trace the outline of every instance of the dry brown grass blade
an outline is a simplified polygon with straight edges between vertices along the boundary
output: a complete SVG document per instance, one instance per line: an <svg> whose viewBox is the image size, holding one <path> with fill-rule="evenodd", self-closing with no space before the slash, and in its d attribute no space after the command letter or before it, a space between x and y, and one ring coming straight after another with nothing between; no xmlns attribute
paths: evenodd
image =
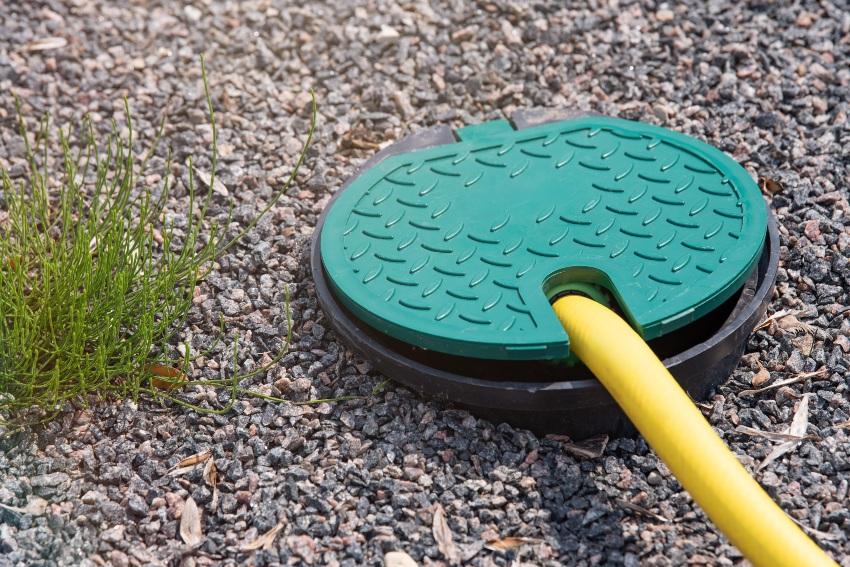
<svg viewBox="0 0 850 567"><path fill-rule="evenodd" d="M537 545L543 542L543 540L537 538L523 537L507 537L485 543L484 547L487 549L497 551L509 551L520 547L524 545Z"/></svg>
<svg viewBox="0 0 850 567"><path fill-rule="evenodd" d="M565 451L579 457L591 459L598 458L603 454L610 438L606 435L595 436L580 442L573 442L568 436L555 434L548 434L545 438L557 441Z"/></svg>
<svg viewBox="0 0 850 567"><path fill-rule="evenodd" d="M799 441L810 440L819 440L820 438L813 435L797 436L786 433L765 431L750 427L739 425L734 431L755 437L759 437L779 442Z"/></svg>
<svg viewBox="0 0 850 567"><path fill-rule="evenodd" d="M809 399L813 394L805 394L802 399L793 417L791 424L784 433L800 438L804 436L806 432L808 424L808 411ZM776 446L766 458L757 466L757 471L760 471L771 463L799 446L801 442L801 440L785 441Z"/></svg>
<svg viewBox="0 0 850 567"><path fill-rule="evenodd" d="M643 507L623 499L616 499L615 501L622 507L640 515L654 519L661 522L668 523L671 521L663 516L662 516Z"/></svg>
<svg viewBox="0 0 850 567"><path fill-rule="evenodd" d="M179 532L181 537L186 544L193 547L199 545L203 539L203 535L201 525L201 512L193 498L189 497L186 501L183 508L179 528Z"/></svg>
<svg viewBox="0 0 850 567"><path fill-rule="evenodd" d="M739 392L739 396L745 396L758 394L785 386L803 382L811 378L824 376L828 372L825 366L813 372L802 373L794 377L771 384L762 388L743 390Z"/></svg>
<svg viewBox="0 0 850 567"><path fill-rule="evenodd" d="M170 470L168 474L173 477L181 476L190 472L195 469L195 465L190 465L183 467L177 467Z"/></svg>
<svg viewBox="0 0 850 567"><path fill-rule="evenodd" d="M835 541L844 539L845 535L843 534L836 534L821 531L803 524L792 516L788 517L808 534L822 541Z"/></svg>
<svg viewBox="0 0 850 567"><path fill-rule="evenodd" d="M45 38L36 39L29 42L24 46L24 50L30 52L35 52L59 49L67 46L67 40L62 37L47 37Z"/></svg>
<svg viewBox="0 0 850 567"><path fill-rule="evenodd" d="M351 138L348 141L349 146L356 149L361 149L372 150L380 148L380 144L366 140L363 140Z"/></svg>
<svg viewBox="0 0 850 567"><path fill-rule="evenodd" d="M242 546L240 550L247 551L253 551L261 548L267 550L271 548L277 536L284 526L283 522L279 522L275 526L265 533L259 536L254 540Z"/></svg>
<svg viewBox="0 0 850 567"><path fill-rule="evenodd" d="M441 504L437 503L434 509L432 531L433 536L437 544L439 550L450 564L456 564L459 559L459 555L458 550L454 543L452 533L447 523L444 509Z"/></svg>

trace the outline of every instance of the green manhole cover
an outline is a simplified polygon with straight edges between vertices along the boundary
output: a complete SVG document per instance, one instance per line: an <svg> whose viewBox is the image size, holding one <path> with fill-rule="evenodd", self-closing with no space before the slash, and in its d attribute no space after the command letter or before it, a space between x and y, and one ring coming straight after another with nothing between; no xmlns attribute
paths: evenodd
<svg viewBox="0 0 850 567"><path fill-rule="evenodd" d="M599 296L594 290L607 290L645 340L658 337L698 319L722 303L740 288L761 254L767 223L766 208L756 185L742 167L720 151L695 139L658 127L609 117L586 117L515 131L505 120L460 128L457 143L391 156L359 175L334 202L322 229L321 256L331 286L344 305L369 326L405 342L441 352L468 357L522 360L568 358L568 339L550 307L549 298L568 289Z"/></svg>

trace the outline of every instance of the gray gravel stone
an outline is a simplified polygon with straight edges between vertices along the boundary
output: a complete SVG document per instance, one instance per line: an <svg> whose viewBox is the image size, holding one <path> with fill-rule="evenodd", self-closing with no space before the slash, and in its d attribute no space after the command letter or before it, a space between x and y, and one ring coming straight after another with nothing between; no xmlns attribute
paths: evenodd
<svg viewBox="0 0 850 567"><path fill-rule="evenodd" d="M848 214L850 15L840 3L650 3L458 2L452 1L303 3L263 0L141 3L73 1L0 4L0 163L14 179L25 173L11 95L18 94L31 125L43 111L65 126L89 112L99 133L120 116L121 97L128 96L138 133L147 143L163 115L168 122L147 183L154 186L171 148L177 182L166 208L178 231L186 228L186 156L195 155L195 166L209 172L209 141L196 56L205 51L219 126L222 189L214 190L211 213L225 220L232 198L235 204L228 234L238 234L288 178L308 124L309 88L319 97L318 133L294 184L256 228L219 260L198 289L188 323L167 354L178 359L182 343L189 343L197 379L232 377L233 336L240 336L235 365L246 371L270 361L292 331L290 350L275 367L243 381L241 387L296 401L359 395L358 400L319 405L278 404L243 395L227 415L209 415L140 398L137 403L105 402L64 414L40 431L5 445L0 453L0 503L23 507L34 495L50 502L42 517L0 512L0 565L381 565L385 552L402 549L422 565L444 561L431 532L435 504L442 506L465 565L623 565L737 564L742 557L713 527L641 439L612 439L600 459L581 460L564 451L560 443L421 399L382 377L340 342L316 302L306 256L317 217L338 189L375 150L419 127L473 123L532 107L592 111L660 124L714 143L761 179L779 222L783 258L771 311L792 311L812 332L772 324L749 338L747 356L730 381L713 391L707 411L712 424L752 471L770 451L773 443L734 431L741 424L779 432L788 426L802 394L811 392L809 433L819 436L755 474L785 510L804 525L827 535L817 540L836 559L850 554L850 517L846 510L849 441L848 358L850 351L850 225ZM188 554L179 534L180 515L190 495L201 508L205 544ZM182 458L209 449L218 474L217 500L199 465L183 475L169 473ZM819 369L814 377L753 396L738 396L762 365L776 382ZM194 385L183 394L187 402L218 408L229 401L229 390ZM487 549L482 543L511 535L541 541L504 554ZM243 544L277 525L283 526L271 548L245 553ZM66 48L40 51L26 47L47 36L66 38Z"/></svg>

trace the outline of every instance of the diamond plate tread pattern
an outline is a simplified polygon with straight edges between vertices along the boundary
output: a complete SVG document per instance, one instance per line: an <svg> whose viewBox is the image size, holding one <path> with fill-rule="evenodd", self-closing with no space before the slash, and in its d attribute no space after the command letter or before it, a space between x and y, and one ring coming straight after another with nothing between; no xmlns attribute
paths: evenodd
<svg viewBox="0 0 850 567"><path fill-rule="evenodd" d="M611 290L637 330L648 340L689 323L725 300L738 288L761 253L766 227L766 207L754 182L740 166L718 150L696 140L658 127L608 117L587 117L491 135L389 157L357 177L332 206L322 233L321 254L332 286L348 308L372 326L403 341L456 355L508 359L548 359L568 356L568 340L550 308L543 285L551 275L574 268L579 277L591 277Z"/></svg>

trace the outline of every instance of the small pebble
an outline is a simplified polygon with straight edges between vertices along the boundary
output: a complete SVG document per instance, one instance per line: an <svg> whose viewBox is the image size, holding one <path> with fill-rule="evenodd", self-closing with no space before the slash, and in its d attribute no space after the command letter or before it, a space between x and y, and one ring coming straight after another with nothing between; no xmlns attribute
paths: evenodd
<svg viewBox="0 0 850 567"><path fill-rule="evenodd" d="M60 415L37 432L0 451L0 503L22 508L35 496L48 502L44 516L1 515L0 563L12 565L287 565L382 565L387 557L420 565L449 564L434 539L434 505L441 505L462 565L733 565L743 558L707 520L641 437L612 439L600 458L583 458L564 450L562 443L432 400L391 382L344 343L318 302L309 267L310 240L323 209L363 164L381 148L423 127L477 123L532 107L587 111L659 124L706 141L737 160L760 185L779 226L781 264L768 315L787 309L801 324L799 329L772 324L747 337L746 352L771 372L772 383L799 378L795 383L745 396L756 364L745 363L707 395L711 424L753 471L775 443L734 431L737 425L784 432L804 394L810 393L809 432L819 435L760 470L756 477L797 521L826 535L817 541L836 560L850 556L847 505L850 435L839 425L850 420L847 356L850 352L850 209L847 192L850 31L841 3L658 2L649 9L626 2L569 3L327 0L303 7L284 2L0 2L0 164L16 183L28 172L14 114L16 94L32 133L42 112L67 129L88 114L102 142L114 119L123 127L122 96L128 96L140 156L165 118L162 139L138 185L158 189L166 176L175 178L163 211L180 241L187 228L189 155L198 171L211 172L211 140L197 54L204 52L219 141L218 178L209 213L229 236L239 234L286 184L306 136L313 89L318 102L316 131L299 173L261 221L211 265L194 292L188 321L161 354L175 360L188 342L194 379L240 381L234 410L218 416L140 395L134 404L108 399ZM192 385L172 394L189 404L222 409L231 402L228 386ZM179 531L187 499L198 505L204 542L189 554ZM486 549L483 544L512 536L534 541L506 554ZM281 526L270 548L247 553L242 546ZM66 46L42 51L26 49L45 38L63 38ZM672 521L664 522L622 506L624 500ZM181 468L180 460L207 452L209 459ZM240 378L272 361L271 367Z"/></svg>

